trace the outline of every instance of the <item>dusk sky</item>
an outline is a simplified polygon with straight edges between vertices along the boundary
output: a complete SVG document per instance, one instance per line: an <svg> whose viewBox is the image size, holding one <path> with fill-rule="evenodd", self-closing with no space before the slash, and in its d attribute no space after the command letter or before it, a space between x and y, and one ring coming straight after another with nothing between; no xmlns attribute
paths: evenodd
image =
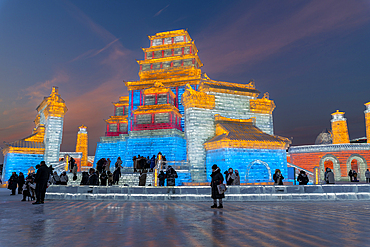
<svg viewBox="0 0 370 247"><path fill-rule="evenodd" d="M199 56L204 65L202 69L211 79L242 83L254 79L261 96L267 91L276 105L274 113L274 126L275 134L294 139L292 145L313 144L317 135L325 128L330 129L331 114L338 109L345 112L351 139L365 136L364 103L370 102L370 1L355 0L281 1L141 1L42 1L0 0L0 143L9 142L26 137L32 133L37 107L44 97L49 95L52 86L58 86L60 95L66 102L68 109L64 119L64 131L62 151L75 151L78 127L83 124L89 128L89 155L94 155L97 141L105 132L105 120L114 113L112 102L118 101L119 96L128 95L123 81L138 80L138 66L135 59L143 59L142 47L149 47L148 35L170 30L187 29L199 51Z"/></svg>

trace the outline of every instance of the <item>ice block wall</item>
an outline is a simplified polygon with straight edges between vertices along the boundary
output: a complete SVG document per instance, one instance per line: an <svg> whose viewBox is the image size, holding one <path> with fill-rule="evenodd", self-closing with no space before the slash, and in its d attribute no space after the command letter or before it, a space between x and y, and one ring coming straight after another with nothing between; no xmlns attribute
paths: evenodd
<svg viewBox="0 0 370 247"><path fill-rule="evenodd" d="M39 154L17 153L7 153L4 158L3 179L4 182L8 180L12 174L12 172L16 172L19 176L19 172L22 172L25 176L26 177L28 173L28 169L32 166L34 169L38 163L39 165L41 161L45 159L43 154Z"/></svg>
<svg viewBox="0 0 370 247"><path fill-rule="evenodd" d="M138 155L147 157L148 155L150 158L154 155L158 156L156 155L160 152L165 156L168 161L186 161L186 146L184 137L182 132L176 129L163 129L161 130L131 131L129 134L130 136L127 143L127 149L125 163L125 167L133 167L133 157Z"/></svg>
<svg viewBox="0 0 370 247"><path fill-rule="evenodd" d="M46 122L45 129L45 135L44 139L45 149L44 158L47 165L52 162L56 162L60 160L59 159L60 146L62 142L63 126L63 117L57 117L49 116Z"/></svg>
<svg viewBox="0 0 370 247"><path fill-rule="evenodd" d="M279 149L255 149L233 148L226 148L222 149L208 150L206 163L207 171L207 180L210 181L210 175L212 172L211 168L214 163L220 168L222 173L230 168L237 169L239 173L242 183L246 182L250 183L271 181L272 177L276 169L280 169L283 176L287 179L287 166L286 151Z"/></svg>

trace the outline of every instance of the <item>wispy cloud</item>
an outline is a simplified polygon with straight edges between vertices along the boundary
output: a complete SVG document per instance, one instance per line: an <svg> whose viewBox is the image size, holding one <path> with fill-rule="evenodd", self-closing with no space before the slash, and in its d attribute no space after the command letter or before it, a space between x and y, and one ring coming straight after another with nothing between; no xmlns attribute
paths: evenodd
<svg viewBox="0 0 370 247"><path fill-rule="evenodd" d="M370 15L368 15L369 7L360 1L356 2L346 1L328 0L326 1L311 1L289 13L282 13L275 21L268 25L266 23L261 16L268 16L269 11L274 11L275 5L266 6L265 3L261 3L248 12L240 16L235 20L222 25L214 32L215 27L213 25L207 33L197 42L203 58L208 59L205 67L209 73L216 73L227 72L231 67L234 74L235 66L239 66L242 71L244 65L257 63L269 56L280 52L285 48L304 38L317 37L316 42L319 42L329 37L335 32L349 30L370 21ZM312 38L311 44L315 42Z"/></svg>
<svg viewBox="0 0 370 247"><path fill-rule="evenodd" d="M88 16L82 11L77 7L75 5L68 1L62 1L65 5L65 9L71 14L71 16L84 25L96 34L103 40L107 42L111 42L111 41L116 39L116 37L111 33L100 25L95 22Z"/></svg>
<svg viewBox="0 0 370 247"><path fill-rule="evenodd" d="M110 47L110 46L119 40L118 38L114 40L101 49L95 52L89 56L90 58L95 56L99 54Z"/></svg>
<svg viewBox="0 0 370 247"><path fill-rule="evenodd" d="M42 102L39 100L44 97L49 95L52 87L55 86L59 86L63 84L68 82L69 78L69 77L66 73L62 71L58 71L56 75L51 79L43 82L39 82L27 88L22 90L24 96L28 97L31 102Z"/></svg>
<svg viewBox="0 0 370 247"><path fill-rule="evenodd" d="M70 63L75 62L75 61L89 57L94 51L96 51L95 49L91 49L87 51L82 54L79 55L73 59L68 62Z"/></svg>
<svg viewBox="0 0 370 247"><path fill-rule="evenodd" d="M157 12L153 17L159 16L162 12L166 10L170 5L168 5L166 6Z"/></svg>
<svg viewBox="0 0 370 247"><path fill-rule="evenodd" d="M71 63L77 61L81 59L90 58L92 58L96 56L102 52L106 50L119 40L118 38L109 43L107 45L100 49L99 50L91 49L86 52L82 53L84 54L79 55L73 59L68 62Z"/></svg>

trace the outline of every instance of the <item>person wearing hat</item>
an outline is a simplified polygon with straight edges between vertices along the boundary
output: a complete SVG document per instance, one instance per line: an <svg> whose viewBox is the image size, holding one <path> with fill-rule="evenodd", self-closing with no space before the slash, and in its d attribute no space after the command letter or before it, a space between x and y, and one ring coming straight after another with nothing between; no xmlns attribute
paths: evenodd
<svg viewBox="0 0 370 247"><path fill-rule="evenodd" d="M222 199L226 197L225 196L224 193L220 194L217 187L218 185L223 184L224 179L222 173L221 175L220 169L215 163L212 167L212 174L210 175L212 179L211 182L211 196L215 204L210 207L213 208L223 208ZM217 207L217 198L219 201L219 206Z"/></svg>

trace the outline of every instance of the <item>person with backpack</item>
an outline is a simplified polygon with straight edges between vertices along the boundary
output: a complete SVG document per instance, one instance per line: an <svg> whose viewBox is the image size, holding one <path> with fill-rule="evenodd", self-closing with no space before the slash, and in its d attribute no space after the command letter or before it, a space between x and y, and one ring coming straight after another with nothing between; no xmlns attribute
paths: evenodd
<svg viewBox="0 0 370 247"><path fill-rule="evenodd" d="M178 178L177 172L175 170L172 166L168 166L166 173L167 182L167 186L175 186L175 179Z"/></svg>

